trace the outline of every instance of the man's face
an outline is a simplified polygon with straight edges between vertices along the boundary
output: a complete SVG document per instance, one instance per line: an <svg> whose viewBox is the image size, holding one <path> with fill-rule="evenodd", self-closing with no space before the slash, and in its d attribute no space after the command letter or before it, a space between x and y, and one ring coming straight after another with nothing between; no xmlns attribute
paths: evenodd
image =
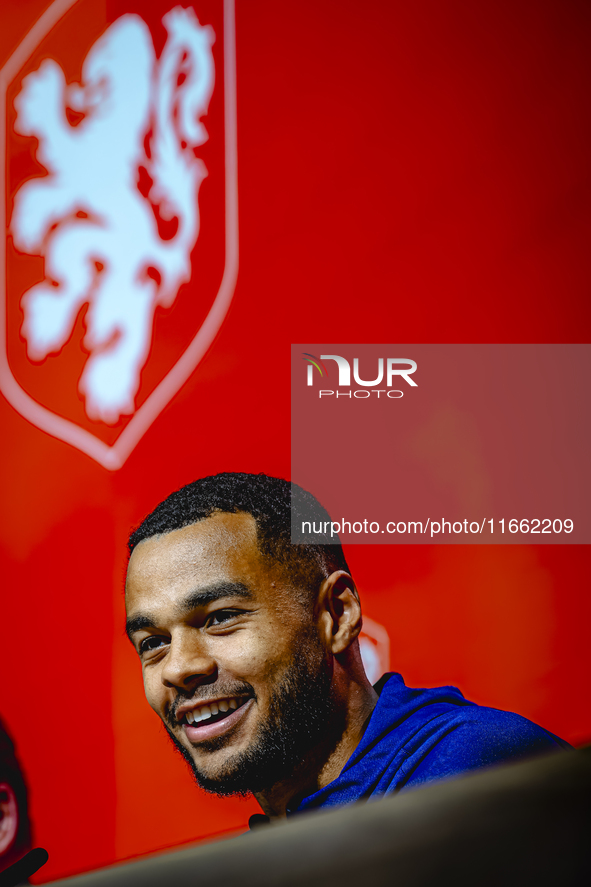
<svg viewBox="0 0 591 887"><path fill-rule="evenodd" d="M256 544L256 525L251 515L220 513L190 526L140 543L130 559L126 589L128 633L141 659L146 697L204 788L221 793L260 791L287 777L331 731L332 706L330 662L314 624L312 609L297 599L285 576L262 559Z"/></svg>

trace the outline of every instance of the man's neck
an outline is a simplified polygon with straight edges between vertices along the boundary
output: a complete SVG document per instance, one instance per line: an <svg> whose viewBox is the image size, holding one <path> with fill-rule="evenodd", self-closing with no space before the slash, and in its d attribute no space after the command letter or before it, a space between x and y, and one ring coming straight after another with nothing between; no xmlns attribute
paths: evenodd
<svg viewBox="0 0 591 887"><path fill-rule="evenodd" d="M289 809L294 807L304 798L328 785L338 777L361 740L379 696L363 675L364 680L358 682L351 682L347 688L346 698L339 714L339 725L335 738L335 731L327 730L326 740L315 748L289 777L254 795L266 815L273 819L285 818Z"/></svg>

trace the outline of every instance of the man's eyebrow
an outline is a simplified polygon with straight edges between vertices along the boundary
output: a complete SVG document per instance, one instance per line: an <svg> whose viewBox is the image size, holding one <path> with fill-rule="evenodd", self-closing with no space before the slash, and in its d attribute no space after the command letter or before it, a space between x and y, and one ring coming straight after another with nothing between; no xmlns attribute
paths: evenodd
<svg viewBox="0 0 591 887"><path fill-rule="evenodd" d="M133 644L132 637L133 633L148 628L155 628L155 623L151 617L144 615L139 615L137 616L128 618L126 621L125 630L129 639Z"/></svg>
<svg viewBox="0 0 591 887"><path fill-rule="evenodd" d="M253 598L253 594L247 586L242 583L222 582L201 588L189 593L177 608L181 615L187 614L194 610L226 597L238 597L248 600ZM126 620L125 630L128 637L132 642L132 635L139 630L157 628L154 617L147 615L137 615Z"/></svg>
<svg viewBox="0 0 591 887"><path fill-rule="evenodd" d="M221 582L203 587L188 594L186 598L178 606L179 611L184 614L226 597L238 597L248 600L253 598L253 595L249 588L243 583Z"/></svg>

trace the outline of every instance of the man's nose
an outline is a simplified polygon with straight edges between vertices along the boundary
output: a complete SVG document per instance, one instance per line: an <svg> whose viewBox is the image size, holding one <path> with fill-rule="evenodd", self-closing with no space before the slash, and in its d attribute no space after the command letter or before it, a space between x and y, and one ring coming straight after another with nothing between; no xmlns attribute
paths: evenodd
<svg viewBox="0 0 591 887"><path fill-rule="evenodd" d="M207 650L207 646L199 634L198 630L190 628L172 637L169 651L166 657L161 674L162 683L168 687L174 687L186 689L193 684L207 683L216 678L217 672L217 665L215 660Z"/></svg>

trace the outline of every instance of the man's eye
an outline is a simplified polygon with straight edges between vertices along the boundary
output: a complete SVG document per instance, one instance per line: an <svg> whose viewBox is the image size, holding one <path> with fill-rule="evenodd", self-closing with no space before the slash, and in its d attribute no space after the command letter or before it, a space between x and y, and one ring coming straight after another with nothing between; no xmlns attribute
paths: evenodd
<svg viewBox="0 0 591 887"><path fill-rule="evenodd" d="M149 636L141 641L139 647L139 651L140 655L147 653L161 646L165 645L166 641L162 637L154 636Z"/></svg>
<svg viewBox="0 0 591 887"><path fill-rule="evenodd" d="M206 627L210 627L222 625L238 615L240 611L235 609L221 609L210 614L207 618L205 623Z"/></svg>

